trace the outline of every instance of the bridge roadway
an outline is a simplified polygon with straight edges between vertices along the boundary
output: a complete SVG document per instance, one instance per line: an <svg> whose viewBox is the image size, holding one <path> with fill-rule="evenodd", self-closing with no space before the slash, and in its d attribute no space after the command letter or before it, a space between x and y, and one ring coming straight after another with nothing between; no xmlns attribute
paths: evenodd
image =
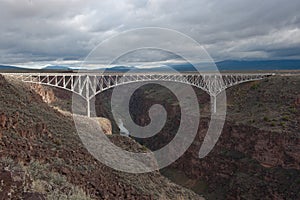
<svg viewBox="0 0 300 200"><path fill-rule="evenodd" d="M5 75L16 75L14 76L21 75L28 75L37 76L42 75L57 76L86 75L90 76L101 75L109 76L110 75L161 75L210 75L220 75L224 76L229 75L237 75L235 76L242 75L268 75L272 76L277 74L275 73L268 72L264 73L254 73L250 71L240 72L242 71L232 72L227 72L229 71L223 72L206 71L202 72L176 72L178 73L172 72L163 72L165 71L157 72L146 72L140 71L127 73L125 72L101 72L103 71L95 72L88 72L80 71L78 72L53 72L49 73L47 72L43 72L39 73L35 72L34 73L28 72L22 73L24 72L18 72L14 73L10 72L0 72L0 74Z"/></svg>
<svg viewBox="0 0 300 200"><path fill-rule="evenodd" d="M169 81L182 83L192 85L205 91L210 95L212 104L212 113L216 113L217 109L217 97L221 92L234 85L251 81L260 80L276 74L272 73L236 73L196 72L175 73L165 72L146 72L127 73L111 72L107 73L97 72L80 72L76 73L1 73L4 75L9 76L13 76L24 82L40 84L61 88L70 91L79 95L87 101L87 114L90 118L90 100L103 91L116 86L137 82L158 81Z"/></svg>

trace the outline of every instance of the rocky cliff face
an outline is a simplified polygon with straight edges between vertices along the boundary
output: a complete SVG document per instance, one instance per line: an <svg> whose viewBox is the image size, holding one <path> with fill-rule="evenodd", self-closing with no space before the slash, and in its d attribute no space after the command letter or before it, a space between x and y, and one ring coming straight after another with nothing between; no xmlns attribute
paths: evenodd
<svg viewBox="0 0 300 200"><path fill-rule="evenodd" d="M161 176L159 172L137 175L118 172L106 166L91 156L78 137L72 118L65 116L45 103L40 96L26 85L17 81L11 80L8 83L1 75L0 77L0 185L0 198L11 199L58 199L62 197L69 199L182 199L203 199L202 197L187 189L181 187L172 183L168 180ZM128 150L139 151L145 148L130 139L115 135L107 137L114 143L120 146L125 146ZM19 173L23 174L21 177Z"/></svg>
<svg viewBox="0 0 300 200"><path fill-rule="evenodd" d="M221 136L217 144L211 153L203 159L198 159L198 153L207 129L209 118L202 118L196 139L184 155L170 166L162 170L165 175L176 182L194 190L210 199L300 199L300 170L299 123L300 119L299 86L299 78L276 77L269 80L244 84L228 90L228 117ZM1 108L6 108L0 112L0 129L1 153L28 162L33 158L44 160L51 163L57 162L57 158L64 160L67 165L63 167L53 164L55 170L69 177L71 183L83 185L89 179L90 185L86 186L88 191L96 197L101 199L126 196L130 194L129 198L151 198L156 195L147 195L143 196L138 192L143 190L145 185L150 185L145 193L149 194L149 189L161 193L165 193L168 198L173 198L172 190L183 197L198 198L166 184L164 180L160 179L158 174L151 174L147 177L129 176L125 174L112 175L113 171L100 164L93 164L94 160L74 138L72 124L62 116L43 104L40 98L32 94L27 96L15 87L4 82L0 79L1 88L6 88L12 98L2 91L0 97ZM173 139L180 123L179 107L171 93L160 88L154 88L150 86L151 92L142 89L136 92L131 101L130 108L133 120L142 127L150 122L148 111L153 104L162 104L168 112L167 122L162 130L155 136L148 139L135 139L152 150L161 148ZM99 116L111 119L110 103L111 90L97 96L96 106ZM209 112L209 97L197 89L201 111ZM127 146L134 146L132 142L112 137L116 144L123 143ZM74 166L81 166L93 165L95 169L77 170ZM115 134L118 130L116 123L112 120L112 130ZM49 142L51 146L44 146L39 143L41 139ZM115 183L118 177L123 177L128 181ZM30 132L22 133L23 127L29 127ZM131 187L133 182L137 183L143 187ZM18 102L12 96L19 96L22 100ZM67 145L62 145L71 138L74 139ZM168 99L157 99L163 95ZM29 139L23 140L19 138L21 136ZM95 176L100 177L99 180L94 180ZM69 97L62 92L63 97ZM155 181L150 183L145 179ZM35 113L28 113L28 109ZM109 124L105 122L109 131ZM9 136L7 130L12 131ZM170 190L164 191L168 186ZM73 148L75 143L78 148ZM161 187L161 191L155 186ZM102 170L94 170L98 168Z"/></svg>
<svg viewBox="0 0 300 200"><path fill-rule="evenodd" d="M31 83L30 88L34 91L41 97L44 102L52 106L58 106L59 109L64 109L61 111L71 112L71 108L66 108L66 104L72 104L70 103L71 99L71 96L69 92L60 90L53 87L52 88L50 87L37 84L32 84ZM107 119L102 117L100 117L96 119L100 122L99 123L105 134L110 135L112 134L112 126L110 120ZM0 121L1 119L1 114L0 116Z"/></svg>
<svg viewBox="0 0 300 200"><path fill-rule="evenodd" d="M292 87L286 84L284 89L279 82L287 80L279 78L265 83L260 87L260 91L247 91L253 83L237 87L239 96L231 96L229 102L229 119L235 119L236 121L227 120L224 127L222 134L217 144L209 155L203 159L199 159L198 153L204 137L207 131L209 118L204 118L201 120L198 134L194 142L184 155L169 167L163 170L166 175L173 180L179 183L184 179L187 179L184 185L193 189L199 193L204 194L209 199L300 199L300 188L299 184L300 176L300 150L299 121L294 119L299 119L297 91L300 89L294 86L297 81L290 79L289 82L295 82ZM160 99L156 99L155 96L161 96L166 93L163 89L157 88L155 95L151 96L147 91L140 90L136 95L132 97L131 108L133 119L142 126L149 124L148 110L152 105L158 103L164 105L168 113L169 117L165 126L156 136L148 139L138 139L136 140L153 150L158 149L167 144L172 140L180 123L180 117L175 103L176 99L169 98L167 102ZM271 107L278 107L283 106L293 111L290 116L283 110L277 110L269 117L264 113L257 112L257 118L260 118L262 113L265 119L273 117L277 120L284 117L285 128L275 125L280 130L274 130L267 120L261 120L257 126L253 126L249 123L242 123L237 120L241 115L240 119L246 118L243 114L249 114L249 110L253 113L252 118L255 118L255 110L250 109L262 108L268 109L269 103ZM282 93L288 93L293 94L286 100L277 99L276 93L269 94L267 99L260 100L256 97L264 97L265 90L274 90L279 85L281 85ZM206 108L209 103L209 99L201 97L198 102ZM242 105L249 106L246 108L239 108L240 112L236 112L236 107ZM257 99L256 103L252 105L241 100L252 102L252 99ZM176 176L182 172L187 176L181 179ZM237 92L232 89L229 95L233 95ZM252 96L250 98L243 96L248 94ZM255 104L260 104L260 106L256 108ZM233 101L236 97L239 100ZM265 127L262 125L265 121Z"/></svg>
<svg viewBox="0 0 300 200"><path fill-rule="evenodd" d="M179 169L185 173L189 178L204 181L207 187L203 192L210 198L219 197L217 198L235 199L243 197L247 199L256 199L263 196L266 199L297 199L299 196L299 186L297 183L300 177L299 168L299 138L290 135L288 136L277 135L271 132L262 131L252 127L242 125L236 126L227 122L221 135L220 139L214 149L208 156L203 159L198 158L199 149L207 129L206 123L201 123L201 130L197 138L185 154L170 167L172 168Z"/></svg>
<svg viewBox="0 0 300 200"><path fill-rule="evenodd" d="M42 86L44 85L36 84L31 84L31 88L39 95L41 96L44 102L50 104L55 102L56 100L55 94L54 94L53 90L48 87Z"/></svg>
<svg viewBox="0 0 300 200"><path fill-rule="evenodd" d="M228 103L228 115L224 129L219 141L213 151L204 159L198 159L198 153L207 130L208 118L202 118L198 134L194 142L184 155L169 167L163 170L164 174L181 185L184 179L184 186L192 189L200 194L204 194L209 199L299 199L300 162L299 131L300 112L299 93L299 78L276 77L268 80L240 85L227 91ZM150 86L136 92L131 100L130 109L133 120L138 124L142 126L149 124L150 120L148 113L149 108L154 104L162 104L168 112L167 122L162 130L154 137L147 139L135 139L140 143L153 150L159 149L169 143L176 134L180 122L179 107L172 93L161 88ZM110 110L110 103L111 90L97 96L96 107L98 115L108 118L113 119ZM209 96L196 89L202 114L208 117L209 107ZM119 132L116 123L112 120L112 128L114 133ZM167 99L157 99L163 95Z"/></svg>
<svg viewBox="0 0 300 200"><path fill-rule="evenodd" d="M112 126L110 120L107 119L102 117L98 117L96 118L100 125L104 133L104 134L108 135L112 135Z"/></svg>

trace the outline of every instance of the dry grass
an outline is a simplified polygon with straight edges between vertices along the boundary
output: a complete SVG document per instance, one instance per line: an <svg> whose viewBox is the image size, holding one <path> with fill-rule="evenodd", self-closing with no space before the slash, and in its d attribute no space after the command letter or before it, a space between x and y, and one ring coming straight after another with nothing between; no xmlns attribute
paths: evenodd
<svg viewBox="0 0 300 200"><path fill-rule="evenodd" d="M0 160L1 165L8 171L13 172L11 173L18 172L23 172L24 176L21 181L23 182L22 187L23 192L33 192L37 193L42 194L49 200L91 200L90 196L81 188L72 184L67 181L66 177L56 172L52 172L47 164L42 164L37 161L31 162L29 166L24 166L23 163L18 163L11 159L3 156ZM28 176L31 181L30 185L25 177Z"/></svg>

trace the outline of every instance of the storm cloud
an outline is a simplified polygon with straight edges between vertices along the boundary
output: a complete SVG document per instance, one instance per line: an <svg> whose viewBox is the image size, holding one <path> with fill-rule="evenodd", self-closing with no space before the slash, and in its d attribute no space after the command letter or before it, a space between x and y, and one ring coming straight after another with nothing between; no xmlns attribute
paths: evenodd
<svg viewBox="0 0 300 200"><path fill-rule="evenodd" d="M81 0L72 0L68 1L54 0L45 1L39 0L0 0L0 22L1 26L0 39L0 64L30 63L61 63L79 60L83 60L88 53L100 42L123 31L135 28L148 27L162 27L177 30L191 37L204 46L213 59L217 60L234 59L300 59L300 0L269 0L265 1L257 0L228 0L224 1L210 0L191 0L187 1L175 0L91 0L87 1ZM143 55L139 55L143 61ZM146 52L144 56L149 56Z"/></svg>

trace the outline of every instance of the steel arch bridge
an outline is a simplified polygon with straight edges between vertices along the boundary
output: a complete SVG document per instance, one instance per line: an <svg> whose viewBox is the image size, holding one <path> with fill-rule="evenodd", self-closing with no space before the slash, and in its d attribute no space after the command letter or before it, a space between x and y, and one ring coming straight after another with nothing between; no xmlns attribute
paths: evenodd
<svg viewBox="0 0 300 200"><path fill-rule="evenodd" d="M212 111L216 113L216 98L218 94L230 87L241 83L258 80L274 75L274 73L225 73L221 74L213 73L170 73L150 73L146 74L138 73L125 74L111 73L100 74L92 73L3 73L3 75L13 76L24 82L40 84L65 89L81 96L87 103L87 116L90 116L90 100L100 93L106 90L117 86L136 82L159 81L170 81L192 85L203 90L209 94L212 102Z"/></svg>

